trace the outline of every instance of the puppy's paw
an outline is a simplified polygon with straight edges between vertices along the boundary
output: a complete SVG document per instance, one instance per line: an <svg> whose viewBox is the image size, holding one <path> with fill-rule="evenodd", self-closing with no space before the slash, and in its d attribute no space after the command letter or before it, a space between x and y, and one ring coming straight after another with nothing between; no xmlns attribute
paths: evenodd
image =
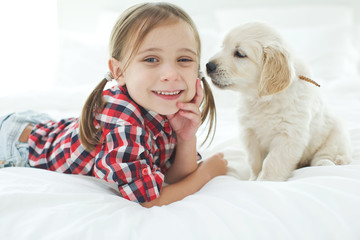
<svg viewBox="0 0 360 240"><path fill-rule="evenodd" d="M288 179L288 175L287 177L281 176L279 173L278 175L272 174L267 174L263 172L261 172L257 179L257 181L285 181Z"/></svg>
<svg viewBox="0 0 360 240"><path fill-rule="evenodd" d="M322 159L320 160L315 161L317 162L313 162L312 166L334 166L335 164L334 162L328 159Z"/></svg>
<svg viewBox="0 0 360 240"><path fill-rule="evenodd" d="M288 178L278 177L259 177L258 176L257 181L286 181L287 179Z"/></svg>
<svg viewBox="0 0 360 240"><path fill-rule="evenodd" d="M335 157L334 163L337 165L343 165L350 164L351 162L351 158L347 156L343 155L339 155Z"/></svg>
<svg viewBox="0 0 360 240"><path fill-rule="evenodd" d="M258 177L257 175L251 174L251 177L250 175L249 181L256 181Z"/></svg>

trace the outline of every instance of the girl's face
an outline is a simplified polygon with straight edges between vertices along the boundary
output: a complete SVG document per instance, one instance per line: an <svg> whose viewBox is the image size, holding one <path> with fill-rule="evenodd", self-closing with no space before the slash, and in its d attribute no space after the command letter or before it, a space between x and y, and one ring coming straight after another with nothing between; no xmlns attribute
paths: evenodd
<svg viewBox="0 0 360 240"><path fill-rule="evenodd" d="M149 32L143 41L138 51L118 80L120 85L126 85L130 95L135 102L145 108L156 112L165 115L176 113L179 109L176 105L177 102L188 102L192 100L196 93L196 80L198 76L197 45L194 35L190 27L185 23L180 21L173 24L160 26L155 28ZM121 70L125 62L117 62Z"/></svg>

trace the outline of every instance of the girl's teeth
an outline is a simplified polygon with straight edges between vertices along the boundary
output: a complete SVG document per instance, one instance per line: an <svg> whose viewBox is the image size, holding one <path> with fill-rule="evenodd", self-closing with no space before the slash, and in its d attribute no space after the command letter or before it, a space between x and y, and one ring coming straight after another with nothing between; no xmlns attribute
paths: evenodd
<svg viewBox="0 0 360 240"><path fill-rule="evenodd" d="M176 95L180 93L180 91L172 92L168 92L156 91L157 94L166 95Z"/></svg>

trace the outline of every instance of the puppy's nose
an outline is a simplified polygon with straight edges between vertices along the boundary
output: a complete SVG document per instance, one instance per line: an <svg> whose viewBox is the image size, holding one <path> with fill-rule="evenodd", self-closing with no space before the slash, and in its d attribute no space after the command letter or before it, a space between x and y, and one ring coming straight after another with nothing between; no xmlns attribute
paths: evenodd
<svg viewBox="0 0 360 240"><path fill-rule="evenodd" d="M214 62L208 62L206 65L207 72L208 74L214 72L215 71L217 66L216 65Z"/></svg>

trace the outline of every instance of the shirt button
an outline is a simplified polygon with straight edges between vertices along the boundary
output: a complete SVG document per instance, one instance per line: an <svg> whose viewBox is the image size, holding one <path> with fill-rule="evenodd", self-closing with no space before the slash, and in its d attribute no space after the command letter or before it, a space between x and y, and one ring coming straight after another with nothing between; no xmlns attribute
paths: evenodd
<svg viewBox="0 0 360 240"><path fill-rule="evenodd" d="M148 175L149 172L147 168L143 168L142 171L142 175Z"/></svg>

